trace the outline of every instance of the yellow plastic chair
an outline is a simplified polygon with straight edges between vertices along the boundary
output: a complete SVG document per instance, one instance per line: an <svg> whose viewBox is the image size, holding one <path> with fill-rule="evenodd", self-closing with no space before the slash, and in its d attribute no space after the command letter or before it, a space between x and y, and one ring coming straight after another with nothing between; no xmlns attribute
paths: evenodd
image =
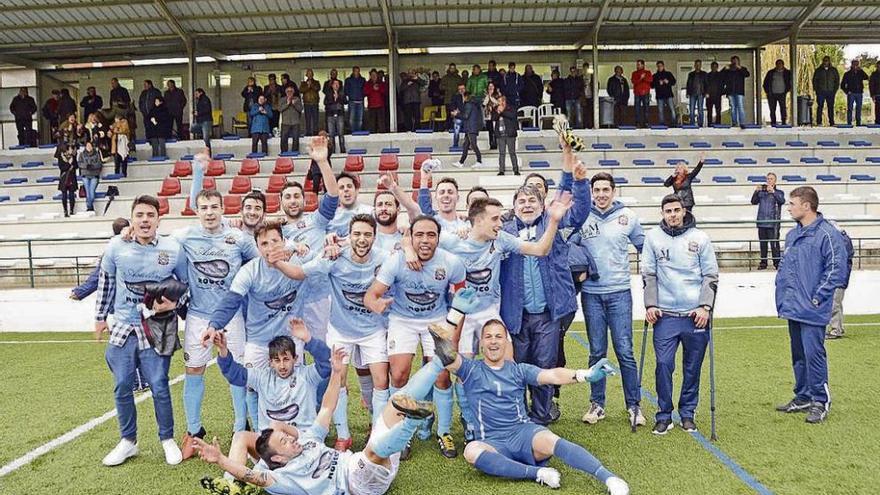
<svg viewBox="0 0 880 495"><path fill-rule="evenodd" d="M247 119L247 114L241 110L233 119L233 129L238 135L238 131L243 129L245 131L245 135L247 135L249 131Z"/></svg>
<svg viewBox="0 0 880 495"><path fill-rule="evenodd" d="M440 105L431 107L434 111L432 112L434 116L433 121L435 130L438 123L440 124L441 128L445 127L447 119L447 114L445 105Z"/></svg>
<svg viewBox="0 0 880 495"><path fill-rule="evenodd" d="M212 110L212 133L215 137L217 134L218 129L221 135L222 135L223 114L223 110Z"/></svg>

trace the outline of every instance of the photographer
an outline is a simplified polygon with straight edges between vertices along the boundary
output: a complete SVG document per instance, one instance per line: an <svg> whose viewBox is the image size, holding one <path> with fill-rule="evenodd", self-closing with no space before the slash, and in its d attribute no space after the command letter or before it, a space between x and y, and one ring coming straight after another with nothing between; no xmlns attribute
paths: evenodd
<svg viewBox="0 0 880 495"><path fill-rule="evenodd" d="M786 203L783 191L776 188L777 176L771 171L766 177L766 183L757 186L751 199L752 205L758 205L757 218L758 235L760 243L761 260L758 269L762 270L767 269L768 265L767 261L768 243L772 251L774 269L778 268L780 260L780 246L779 242L781 206Z"/></svg>

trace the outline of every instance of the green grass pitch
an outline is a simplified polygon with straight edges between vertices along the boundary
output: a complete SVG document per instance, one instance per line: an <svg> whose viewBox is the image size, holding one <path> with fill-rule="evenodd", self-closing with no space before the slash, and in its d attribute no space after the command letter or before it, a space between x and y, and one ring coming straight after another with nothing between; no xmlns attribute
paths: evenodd
<svg viewBox="0 0 880 495"><path fill-rule="evenodd" d="M880 354L880 317L849 317L846 339L827 342L833 407L825 425L805 425L803 416L774 413L773 406L791 398L792 379L788 335L782 321L770 318L727 319L716 321L718 441L714 444L774 494L868 494L880 492L880 434L873 421L880 384L877 365ZM112 379L103 358L104 345L91 342L36 343L45 340L86 340L91 334L2 334L0 343L0 466L113 409ZM753 491L693 438L678 428L663 438L649 434L653 404L642 402L649 424L632 435L625 417L619 376L609 379L606 419L593 427L579 422L589 402L587 385L565 387L561 403L563 418L550 429L586 447L631 485L633 494L739 494ZM194 459L172 468L164 464L150 399L138 405L140 455L118 468L104 468L99 461L119 438L115 418L0 479L0 493L6 495L75 494L199 494L198 480L205 475L219 476L219 470ZM449 461L440 456L433 442L417 442L412 459L403 463L390 494L463 495L503 493L509 495L548 493L548 489L529 482L510 482L486 477L468 466L461 457ZM216 367L209 368L203 418L209 436L217 435L225 449L231 438L232 411L227 385ZM604 486L554 460L550 464L562 471L562 493L579 494L604 493ZM356 381L351 373L351 416L356 448L362 448L367 426L366 412L359 404ZM698 424L704 435L709 436L708 357L704 369ZM570 367L586 366L587 351L570 335L566 346ZM183 431L182 384L172 386L178 440ZM653 356L649 344L643 386L654 393ZM182 359L176 354L170 376L182 374ZM635 324L635 357L641 344L641 322ZM461 433L456 420L454 434L461 452ZM676 373L676 395L681 377ZM583 332L582 324L571 330Z"/></svg>

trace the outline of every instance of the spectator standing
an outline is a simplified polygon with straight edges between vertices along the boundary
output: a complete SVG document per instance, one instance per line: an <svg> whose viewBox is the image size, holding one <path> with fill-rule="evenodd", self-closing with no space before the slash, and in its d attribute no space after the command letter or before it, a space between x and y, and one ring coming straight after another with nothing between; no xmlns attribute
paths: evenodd
<svg viewBox="0 0 880 495"><path fill-rule="evenodd" d="M331 85L331 91L325 98L325 111L327 118L327 131L329 135L329 150L331 154L335 152L335 139L338 135L339 147L339 153L346 153L344 136L345 132L344 122L345 112L344 108L347 102L345 93L341 89L340 82L336 79Z"/></svg>
<svg viewBox="0 0 880 495"><path fill-rule="evenodd" d="M553 70L551 73L551 79L548 83L546 89L547 92L550 96L550 101L555 113L556 111L562 114L565 110L565 89L564 87L565 83L563 79L561 79L560 74L558 70Z"/></svg>
<svg viewBox="0 0 880 495"><path fill-rule="evenodd" d="M50 130L50 139L54 139L59 126L58 107L58 101L60 98L60 90L54 89L51 93L51 97L46 100L41 110L42 115L48 122Z"/></svg>
<svg viewBox="0 0 880 495"><path fill-rule="evenodd" d="M118 174L122 174L123 178L127 176L127 160L129 153L129 143L131 139L131 130L127 119L120 115L114 116L114 122L110 129L111 145L111 154L113 155L115 164L114 173Z"/></svg>
<svg viewBox="0 0 880 495"><path fill-rule="evenodd" d="M444 100L441 86L441 82L438 71L433 71L428 85L428 97L430 100L432 106L439 106L444 105Z"/></svg>
<svg viewBox="0 0 880 495"><path fill-rule="evenodd" d="M352 67L352 74L344 81L344 95L348 102L349 108L350 129L353 132L362 130L364 111L364 91L366 80L361 76L359 66Z"/></svg>
<svg viewBox="0 0 880 495"><path fill-rule="evenodd" d="M388 93L388 84L380 80L378 72L374 69L369 72L370 79L364 85L363 93L367 100L367 129L372 133L376 133L387 132L386 108L385 98Z"/></svg>
<svg viewBox="0 0 880 495"><path fill-rule="evenodd" d="M694 70L689 73L686 85L686 94L689 100L689 106L690 124L704 127L704 103L707 92L708 80L707 81L708 74L702 70L702 61L697 59L694 63Z"/></svg>
<svg viewBox="0 0 880 495"><path fill-rule="evenodd" d="M293 87L289 86L285 88L285 96L279 104L280 122L280 131L281 135L280 144L280 149L282 153L289 152L289 140L293 141L292 151L299 152L300 128L301 118L304 108L301 98L295 94Z"/></svg>
<svg viewBox="0 0 880 495"><path fill-rule="evenodd" d="M81 99L80 106L83 110L82 119L85 120L93 113L97 112L103 108L103 99L96 93L96 89L93 85L87 88L87 94Z"/></svg>
<svg viewBox="0 0 880 495"><path fill-rule="evenodd" d="M706 100L707 106L707 127L716 124L720 125L721 121L721 102L725 87L724 80L724 76L719 70L719 64L714 60L710 65L710 71L707 75Z"/></svg>
<svg viewBox="0 0 880 495"><path fill-rule="evenodd" d="M103 163L100 153L94 145L92 141L86 141L84 149L80 153L77 161L80 168L86 195L86 199L87 211L94 212L94 201L97 188Z"/></svg>
<svg viewBox="0 0 880 495"><path fill-rule="evenodd" d="M817 104L817 125L821 127L822 123L823 106L827 106L828 121L830 126L835 126L834 104L840 84L840 76L837 68L833 67L829 56L824 56L822 63L814 72L812 79L813 88L816 94Z"/></svg>
<svg viewBox="0 0 880 495"><path fill-rule="evenodd" d="M71 115L77 115L77 104L70 95L68 88L62 88L60 91L60 97L58 101L58 117L60 122L64 121Z"/></svg>
<svg viewBox="0 0 880 495"><path fill-rule="evenodd" d="M671 120L669 126L674 127L677 123L677 117L675 95L674 87L677 83L676 79L673 74L665 69L665 63L661 61L656 62L657 71L653 76L652 83L657 101L658 115L658 123L662 124L665 123L665 112L664 108L669 108Z"/></svg>
<svg viewBox="0 0 880 495"><path fill-rule="evenodd" d="M870 94L873 100L874 116L874 120L875 124L880 124L880 63L878 63L871 75L869 81L869 88Z"/></svg>
<svg viewBox="0 0 880 495"><path fill-rule="evenodd" d="M774 268L778 269L780 261L780 247L779 242L781 209L785 202L784 192L776 188L777 178L775 173L769 172L766 177L766 183L756 187L751 199L751 203L758 206L757 217L758 236L760 243L761 260L757 269L763 270L768 268L768 244L772 255L772 260Z"/></svg>
<svg viewBox="0 0 880 495"><path fill-rule="evenodd" d="M496 137L495 122L498 118L497 108L503 96L500 91L496 86L494 82L489 81L483 101L483 108L485 125L488 131L490 149L497 149L498 145Z"/></svg>
<svg viewBox="0 0 880 495"><path fill-rule="evenodd" d="M110 81L111 88L110 97L110 103L112 107L128 108L130 103L132 102L128 89L120 85L117 78L112 78Z"/></svg>
<svg viewBox="0 0 880 495"><path fill-rule="evenodd" d="M305 122L305 132L307 136L315 136L318 130L318 106L320 98L321 83L315 79L313 70L310 68L306 70L306 79L300 84L300 88L304 110Z"/></svg>
<svg viewBox="0 0 880 495"><path fill-rule="evenodd" d="M257 146L260 142L262 153L268 155L268 138L271 133L270 125L272 112L271 106L268 103L264 95L261 94L257 99L256 103L251 106L249 115L251 123L250 130L252 141L252 153L257 153Z"/></svg>
<svg viewBox="0 0 880 495"><path fill-rule="evenodd" d="M861 116L863 100L864 86L864 82L869 79L867 75L861 67L859 60L852 60L850 69L845 73L841 82L840 89L847 95L847 125L853 125L853 114L855 114L855 121L857 126L861 126Z"/></svg>
<svg viewBox="0 0 880 495"><path fill-rule="evenodd" d="M483 114L481 105L464 92L462 96L464 102L463 109L460 114L463 129L465 133L464 141L462 144L462 154L460 160L452 165L459 168L463 167L468 155L468 150L473 149L477 159L474 168L482 167L481 153L478 146L478 135L483 125Z"/></svg>
<svg viewBox="0 0 880 495"><path fill-rule="evenodd" d="M296 96L300 96L300 92L298 87L296 83L292 81L288 73L281 73L281 82L282 94L284 94L283 91L288 87L294 87L294 92Z"/></svg>
<svg viewBox="0 0 880 495"><path fill-rule="evenodd" d="M542 103L543 89L543 81L540 75L536 74L531 64L527 64L525 67L523 76L524 82L521 101L523 106L533 106L538 107Z"/></svg>
<svg viewBox="0 0 880 495"><path fill-rule="evenodd" d="M681 204L687 211L691 212L695 204L692 186L692 182L698 175L704 164L702 154L698 164L693 171L688 171L687 167L684 163L680 163L676 166L674 174L669 176L663 184L667 187L672 187L674 192L681 200Z"/></svg>
<svg viewBox="0 0 880 495"><path fill-rule="evenodd" d="M774 69L767 72L764 78L762 85L764 91L767 96L770 110L771 125L777 125L776 110L779 106L781 123L784 126L787 122L787 116L786 95L790 92L792 87L791 74L790 70L785 68L783 60L777 58Z"/></svg>
<svg viewBox="0 0 880 495"><path fill-rule="evenodd" d="M329 95L332 91L331 85L334 80L338 80L338 72L336 68L332 68L329 73L329 77L322 85L322 92L323 96ZM340 81L340 89L342 86L342 81Z"/></svg>
<svg viewBox="0 0 880 495"><path fill-rule="evenodd" d="M846 252L847 263L845 280L842 286L836 288L833 297L831 319L825 335L825 339L838 339L843 337L845 333L844 326L844 315L842 305L845 293L849 283L853 265L854 251L853 241L837 222L831 221L830 223L837 229L841 236Z"/></svg>
<svg viewBox="0 0 880 495"><path fill-rule="evenodd" d="M138 98L138 109L142 116L145 126L145 133L148 126L148 116L155 106L155 100L163 95L158 89L154 87L153 81L148 79L143 81L143 89Z"/></svg>
<svg viewBox="0 0 880 495"><path fill-rule="evenodd" d="M581 101L583 120L582 122L585 129L590 129L594 127L593 118L593 79L594 75L590 68L589 63L583 63L580 74L583 80L583 93L581 97Z"/></svg>
<svg viewBox="0 0 880 495"><path fill-rule="evenodd" d="M145 134L151 146L153 157L167 157L166 142L172 135L172 118L162 96L157 96L154 101L154 106L147 116L145 123Z"/></svg>
<svg viewBox="0 0 880 495"><path fill-rule="evenodd" d="M513 61L508 64L508 69L504 76L504 84L502 92L507 98L507 105L517 110L521 105L521 96L524 86L524 80L522 76L516 72L516 65Z"/></svg>
<svg viewBox="0 0 880 495"><path fill-rule="evenodd" d="M256 103L258 99L262 94L262 88L256 84L256 79L253 77L248 77L246 85L242 91L241 96L243 99L243 112L246 114L249 133L252 126L252 118L251 109Z"/></svg>
<svg viewBox="0 0 880 495"><path fill-rule="evenodd" d="M37 144L33 138L33 116L37 110L36 102L28 93L27 87L21 87L18 94L12 100L9 107L11 114L14 116L18 139L18 144L26 146L35 146Z"/></svg>
<svg viewBox="0 0 880 495"><path fill-rule="evenodd" d="M631 78L633 88L636 126L643 127L647 127L647 116L650 105L650 92L652 87L653 77L652 73L645 68L645 61L640 59L636 63L637 69L632 73Z"/></svg>
<svg viewBox="0 0 880 495"><path fill-rule="evenodd" d="M779 318L788 320L792 365L795 377L794 398L786 404L776 407L777 411L786 413L807 412L806 422L813 424L825 421L830 405L831 397L828 380L827 354L824 346L825 328L830 322L835 289L846 284L846 251L840 233L818 212L819 198L813 187L805 186L794 189L790 194L788 208L791 216L798 224L786 234L783 258L776 276L775 301Z"/></svg>
<svg viewBox="0 0 880 495"><path fill-rule="evenodd" d="M449 105L448 114L453 123L453 147L459 147L459 142L460 134L462 130L466 91L464 83L460 83L457 88L457 92L453 97Z"/></svg>
<svg viewBox="0 0 880 495"><path fill-rule="evenodd" d="M400 92L403 113L402 130L411 132L415 132L419 128L420 118L421 94L421 82L416 73L412 68L408 73L403 73Z"/></svg>
<svg viewBox="0 0 880 495"><path fill-rule="evenodd" d="M211 139L213 131L213 115L212 102L205 92L203 88L197 88L194 93L193 116L194 128L199 131L204 142L209 151L209 155L213 155L211 145Z"/></svg>
<svg viewBox="0 0 880 495"><path fill-rule="evenodd" d="M181 89L177 87L174 80L170 79L166 82L166 90L164 94L165 104L172 121L173 128L172 135L178 139L184 139L188 137L184 135L182 131L184 111L188 102L185 92Z"/></svg>
<svg viewBox="0 0 880 495"><path fill-rule="evenodd" d="M481 102L485 96L489 80L487 76L483 73L480 65L476 64L472 68L472 72L466 81L466 90L476 101Z"/></svg>
<svg viewBox="0 0 880 495"><path fill-rule="evenodd" d="M61 193L61 198L65 218L75 213L75 200L77 192L77 167L76 154L77 150L76 145L61 141L58 145L56 152L57 163L59 168L59 178L58 189Z"/></svg>
<svg viewBox="0 0 880 495"><path fill-rule="evenodd" d="M92 143L95 150L99 153L102 158L109 155L110 147L109 130L104 124L101 118L99 118L99 113L96 112L89 115L84 126L84 140Z"/></svg>
<svg viewBox="0 0 880 495"><path fill-rule="evenodd" d="M74 159L77 151L84 137L84 127L77 122L76 114L69 114L64 122L60 124L55 136L56 143L61 144L63 143L71 146ZM56 159L60 153L56 148Z"/></svg>
<svg viewBox="0 0 880 495"><path fill-rule="evenodd" d="M751 77L747 68L741 66L740 58L737 56L733 56L729 66L724 69L725 75L725 91L728 96L731 111L732 125L736 126L745 127L746 123L746 118L744 104L745 87L746 87L745 79Z"/></svg>
<svg viewBox="0 0 880 495"><path fill-rule="evenodd" d="M504 81L502 73L497 69L497 65L495 60L489 60L487 64L487 69L486 74L489 81L494 82L496 86L500 91L502 87Z"/></svg>
<svg viewBox="0 0 880 495"><path fill-rule="evenodd" d="M272 117L270 120L270 126L273 131L279 128L280 110L280 103L286 94L286 88L278 84L276 74L270 73L268 76L268 83L263 88L263 94L266 96L267 100L273 111Z"/></svg>
<svg viewBox="0 0 880 495"><path fill-rule="evenodd" d="M505 154L510 155L514 175L520 175L516 150L517 131L518 127L517 117L517 113L515 109L507 107L506 102L506 97L502 96L495 111L498 117L495 121L496 128L495 131L499 152L499 168L498 175L501 176L505 175L506 167Z"/></svg>
<svg viewBox="0 0 880 495"><path fill-rule="evenodd" d="M580 100L583 93L584 80L578 75L576 66L571 66L569 74L565 80L563 85L565 98L565 109L571 128L582 128L583 120L582 110Z"/></svg>
<svg viewBox="0 0 880 495"><path fill-rule="evenodd" d="M457 93L458 95L458 86L464 82L459 74L455 64L449 64L445 75L441 78L440 83L441 91L444 100L443 104L447 106L447 127L451 128L454 124L453 118L451 114L452 106L451 108L452 100Z"/></svg>
<svg viewBox="0 0 880 495"><path fill-rule="evenodd" d="M614 99L614 125L619 126L624 123L624 113L630 97L630 90L628 81L623 75L623 67L618 65L614 69L614 74L608 80L606 84L608 95Z"/></svg>

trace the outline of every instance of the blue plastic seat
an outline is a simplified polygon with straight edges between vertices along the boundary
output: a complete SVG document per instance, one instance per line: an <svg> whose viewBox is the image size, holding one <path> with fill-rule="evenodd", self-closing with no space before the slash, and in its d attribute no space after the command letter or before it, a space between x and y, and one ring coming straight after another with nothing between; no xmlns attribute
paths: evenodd
<svg viewBox="0 0 880 495"><path fill-rule="evenodd" d="M636 130L636 126L630 125L620 125L616 127L618 128L617 129L622 131L635 130Z"/></svg>
<svg viewBox="0 0 880 495"><path fill-rule="evenodd" d="M219 153L215 155L214 155L213 159L218 160L229 160L234 158L234 154L232 153Z"/></svg>
<svg viewBox="0 0 880 495"><path fill-rule="evenodd" d="M5 180L4 179L4 184L7 185L15 185L24 183L28 182L28 178L19 177L15 177Z"/></svg>
<svg viewBox="0 0 880 495"><path fill-rule="evenodd" d="M168 157L166 156L156 156L148 158L148 162L163 162L168 161Z"/></svg>
<svg viewBox="0 0 880 495"><path fill-rule="evenodd" d="M537 127L533 126L527 126L522 128L522 130L525 132L537 132L541 130Z"/></svg>
<svg viewBox="0 0 880 495"><path fill-rule="evenodd" d="M354 136L369 136L370 134L371 133L367 130L362 130L358 131L353 131L351 134Z"/></svg>
<svg viewBox="0 0 880 495"><path fill-rule="evenodd" d="M815 157L802 157L800 160L801 163L808 164L821 164L825 162L820 158L816 157Z"/></svg>
<svg viewBox="0 0 880 495"><path fill-rule="evenodd" d="M44 166L44 162L42 161L28 161L22 164L22 168L34 168Z"/></svg>
<svg viewBox="0 0 880 495"><path fill-rule="evenodd" d="M144 139L138 138L136 139L135 140L135 145L146 145L147 143L147 139Z"/></svg>
<svg viewBox="0 0 880 495"><path fill-rule="evenodd" d="M756 183L763 183L766 181L766 177L762 175L749 175L747 179L749 182Z"/></svg>
<svg viewBox="0 0 880 495"><path fill-rule="evenodd" d="M181 161L190 161L194 160L194 155L192 154L184 154L186 155L182 155L179 159Z"/></svg>
<svg viewBox="0 0 880 495"><path fill-rule="evenodd" d="M394 147L390 147L386 148L382 148L381 153L384 154L399 154L400 152L400 148Z"/></svg>
<svg viewBox="0 0 880 495"><path fill-rule="evenodd" d="M38 149L53 149L57 147L57 144L53 143L46 143L38 145Z"/></svg>
<svg viewBox="0 0 880 495"><path fill-rule="evenodd" d="M36 180L37 183L52 183L56 182L60 180L58 176L45 176Z"/></svg>
<svg viewBox="0 0 880 495"><path fill-rule="evenodd" d="M236 135L226 135L222 137L223 142L224 141L237 141L241 139L241 137Z"/></svg>
<svg viewBox="0 0 880 495"><path fill-rule="evenodd" d="M748 124L743 124L742 127L744 129L761 129L763 125L751 123L746 123Z"/></svg>
<svg viewBox="0 0 880 495"><path fill-rule="evenodd" d="M730 129L731 127L731 125L725 124L713 124L712 127L718 129Z"/></svg>
<svg viewBox="0 0 880 495"><path fill-rule="evenodd" d="M431 134L435 131L433 129L429 128L419 128L421 129L416 129L416 131L415 132L419 134Z"/></svg>
<svg viewBox="0 0 880 495"><path fill-rule="evenodd" d="M808 145L806 142L798 140L794 140L790 141L786 141L786 146L791 147L807 147Z"/></svg>
<svg viewBox="0 0 880 495"><path fill-rule="evenodd" d="M12 168L13 167L13 163L7 162L2 162L4 163L0 163L0 169Z"/></svg>
<svg viewBox="0 0 880 495"><path fill-rule="evenodd" d="M638 142L634 142L630 143L625 143L624 145L626 149L645 149L646 145L644 143Z"/></svg>
<svg viewBox="0 0 880 495"><path fill-rule="evenodd" d="M674 142L659 142L657 146L662 149L675 149L679 148L678 144Z"/></svg>
<svg viewBox="0 0 880 495"><path fill-rule="evenodd" d="M871 181L875 181L876 177L871 175L865 174L852 174L849 179L862 182Z"/></svg>
<svg viewBox="0 0 880 495"><path fill-rule="evenodd" d="M831 160L834 162L842 164L852 164L857 163L857 160L851 157L847 156L843 156L839 157L835 157Z"/></svg>
<svg viewBox="0 0 880 495"><path fill-rule="evenodd" d="M641 181L645 184L663 184L664 180L660 177L653 176L650 176L646 177L642 177Z"/></svg>
<svg viewBox="0 0 880 495"><path fill-rule="evenodd" d="M452 153L461 153L463 149L461 146L452 146L450 147L449 148L449 152Z"/></svg>
<svg viewBox="0 0 880 495"><path fill-rule="evenodd" d="M839 147L840 143L836 141L830 140L819 140L818 142L817 140L817 145L823 147Z"/></svg>
<svg viewBox="0 0 880 495"><path fill-rule="evenodd" d="M772 157L767 159L767 162L771 164L790 164L790 160L786 158L778 157Z"/></svg>
<svg viewBox="0 0 880 495"><path fill-rule="evenodd" d="M368 151L364 148L352 148L348 150L348 154L353 155L365 155Z"/></svg>
<svg viewBox="0 0 880 495"><path fill-rule="evenodd" d="M704 165L723 165L723 160L715 158L705 158L704 161Z"/></svg>
<svg viewBox="0 0 880 495"><path fill-rule="evenodd" d="M757 164L757 162L754 158L748 157L743 157L739 158L734 158L734 163L742 165L752 165Z"/></svg>
<svg viewBox="0 0 880 495"><path fill-rule="evenodd" d="M866 162L880 164L880 157L866 157L865 160Z"/></svg>
<svg viewBox="0 0 880 495"><path fill-rule="evenodd" d="M707 142L703 141L699 141L697 142L692 142L690 143L690 147L695 148L711 148L711 144Z"/></svg>
<svg viewBox="0 0 880 495"><path fill-rule="evenodd" d="M610 159L602 159L597 162L601 166L619 166L620 164L618 160Z"/></svg>
<svg viewBox="0 0 880 495"><path fill-rule="evenodd" d="M831 174L818 174L816 177L817 180L823 182L837 182L841 181L841 177Z"/></svg>
<svg viewBox="0 0 880 495"><path fill-rule="evenodd" d="M735 183L736 181L735 177L729 176L715 176L711 179L716 183Z"/></svg>
<svg viewBox="0 0 880 495"><path fill-rule="evenodd" d="M656 163L652 160L648 159L635 159L632 161L633 165L640 166L652 166Z"/></svg>
<svg viewBox="0 0 880 495"><path fill-rule="evenodd" d="M804 177L799 175L782 175L782 180L786 182L805 182L808 180Z"/></svg>
<svg viewBox="0 0 880 495"><path fill-rule="evenodd" d="M0 195L0 203L11 200L10 199L10 196L6 195Z"/></svg>
<svg viewBox="0 0 880 495"><path fill-rule="evenodd" d="M668 166L669 165L676 165L680 163L689 164L689 163L686 159L680 158L671 158L666 160Z"/></svg>
<svg viewBox="0 0 880 495"><path fill-rule="evenodd" d="M618 177L614 177L614 180L615 184L628 184L629 182L627 178L620 176L616 176Z"/></svg>
<svg viewBox="0 0 880 495"><path fill-rule="evenodd" d="M524 147L526 151L546 151L545 145L541 144L528 144Z"/></svg>
<svg viewBox="0 0 880 495"><path fill-rule="evenodd" d="M19 201L22 202L32 202L41 200L45 197L41 194L30 194L19 197Z"/></svg>
<svg viewBox="0 0 880 495"><path fill-rule="evenodd" d="M722 146L726 148L743 148L744 146L745 145L741 142L737 141L724 141L723 143L722 141Z"/></svg>
<svg viewBox="0 0 880 495"><path fill-rule="evenodd" d="M856 147L868 147L873 145L870 141L862 140L851 140L850 142L849 140L849 145Z"/></svg>
<svg viewBox="0 0 880 495"><path fill-rule="evenodd" d="M651 125L650 128L652 130L667 130L668 128L668 126L660 124L656 124L658 125Z"/></svg>
<svg viewBox="0 0 880 495"><path fill-rule="evenodd" d="M765 148L776 147L776 143L771 141L755 141L754 144L757 147L761 148Z"/></svg>
<svg viewBox="0 0 880 495"><path fill-rule="evenodd" d="M414 153L432 153L433 151L433 147L429 146L419 146L414 148Z"/></svg>
<svg viewBox="0 0 880 495"><path fill-rule="evenodd" d="M542 161L530 161L528 165L529 165L530 168L549 168L551 164L547 161L540 160Z"/></svg>
<svg viewBox="0 0 880 495"><path fill-rule="evenodd" d="M120 173L114 173L112 174L108 174L104 175L101 179L110 181L115 180L119 180L123 178L124 176Z"/></svg>
<svg viewBox="0 0 880 495"><path fill-rule="evenodd" d="M284 152L281 152L279 156L284 157L297 157L301 154L300 153L299 151L288 151Z"/></svg>
<svg viewBox="0 0 880 495"><path fill-rule="evenodd" d="M592 149L599 150L608 150L612 149L612 145L609 143L594 143L591 145Z"/></svg>

